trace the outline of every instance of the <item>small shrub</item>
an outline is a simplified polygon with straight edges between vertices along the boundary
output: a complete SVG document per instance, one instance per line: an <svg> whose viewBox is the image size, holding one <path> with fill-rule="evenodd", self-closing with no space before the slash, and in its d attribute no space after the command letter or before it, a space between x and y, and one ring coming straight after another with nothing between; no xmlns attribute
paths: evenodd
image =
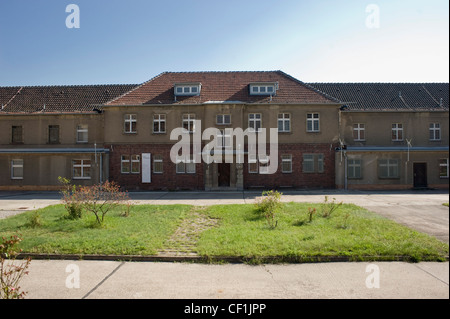
<svg viewBox="0 0 450 319"><path fill-rule="evenodd" d="M308 210L308 219L310 223L312 222L313 218L313 217L316 213L316 208L313 208L309 207Z"/></svg>
<svg viewBox="0 0 450 319"><path fill-rule="evenodd" d="M68 219L78 219L82 217L82 208L77 198L77 189L76 185L71 185L70 180L66 178L60 176L58 179L60 183L63 187L61 191L60 191L65 208L68 214Z"/></svg>
<svg viewBox="0 0 450 319"><path fill-rule="evenodd" d="M27 292L22 292L19 283L23 276L28 274L27 270L31 261L30 257L17 265L16 258L20 250L16 252L15 247L22 239L17 236L12 236L8 239L3 236L0 242L0 299L23 299Z"/></svg>
<svg viewBox="0 0 450 319"><path fill-rule="evenodd" d="M325 196L325 198L324 202L321 206L322 211L321 213L322 217L324 217L326 218L330 217L332 213L338 209L343 203L343 202L336 203L335 200L337 199L333 198L334 199L330 202L328 202L328 196Z"/></svg>
<svg viewBox="0 0 450 319"><path fill-rule="evenodd" d="M35 228L41 226L42 224L40 212L39 210L34 210L36 211L31 212L31 214L27 216L28 224L29 227Z"/></svg>
<svg viewBox="0 0 450 319"><path fill-rule="evenodd" d="M343 217L343 219L341 223L337 225L337 228L343 229L347 229L349 227L348 222L350 215L351 214L347 212Z"/></svg>
<svg viewBox="0 0 450 319"><path fill-rule="evenodd" d="M276 217L282 207L281 198L282 193L277 191L271 190L269 191L264 191L261 198L257 199L255 204L257 209L257 212L263 215L268 223L269 227L273 229L277 227L278 221Z"/></svg>

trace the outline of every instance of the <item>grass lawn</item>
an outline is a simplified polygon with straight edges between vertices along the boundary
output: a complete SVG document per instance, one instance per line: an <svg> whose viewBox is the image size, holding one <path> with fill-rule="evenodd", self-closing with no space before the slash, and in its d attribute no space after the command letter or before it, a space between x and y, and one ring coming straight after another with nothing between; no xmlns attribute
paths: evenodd
<svg viewBox="0 0 450 319"><path fill-rule="evenodd" d="M409 256L413 260L443 260L448 254L448 245L430 236L412 230L354 205L344 204L328 218L319 216L321 204L285 203L282 212L277 216L278 222L277 227L271 229L264 218L256 215L254 205L218 205L205 208L202 212L205 216L218 219L217 225L204 231L199 234L195 249L200 256L237 256L249 259L270 256L281 258L299 258L323 256L349 256L357 260L369 256ZM23 240L20 245L24 252L37 253L133 255L155 255L164 245L167 249L168 240L183 220L188 217L192 207L187 205L139 205L132 207L130 216L126 217L121 216L123 209L117 209L106 215L104 227L95 227L95 216L86 214L81 219L73 220L66 218L67 214L61 204L39 210L41 225L33 228L30 224L30 216L34 213L28 212L0 220L0 237L19 233ZM308 220L307 214L309 206L317 208L317 212L312 221Z"/></svg>

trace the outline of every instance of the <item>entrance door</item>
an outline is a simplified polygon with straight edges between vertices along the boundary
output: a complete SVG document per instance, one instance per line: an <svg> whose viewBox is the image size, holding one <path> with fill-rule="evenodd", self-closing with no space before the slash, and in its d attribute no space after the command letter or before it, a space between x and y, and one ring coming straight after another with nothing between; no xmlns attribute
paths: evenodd
<svg viewBox="0 0 450 319"><path fill-rule="evenodd" d="M219 163L218 166L218 186L221 187L229 187L230 185L230 167L231 167L230 163Z"/></svg>
<svg viewBox="0 0 450 319"><path fill-rule="evenodd" d="M414 183L414 187L417 188L423 187L427 187L427 167L426 163L414 163L413 165Z"/></svg>

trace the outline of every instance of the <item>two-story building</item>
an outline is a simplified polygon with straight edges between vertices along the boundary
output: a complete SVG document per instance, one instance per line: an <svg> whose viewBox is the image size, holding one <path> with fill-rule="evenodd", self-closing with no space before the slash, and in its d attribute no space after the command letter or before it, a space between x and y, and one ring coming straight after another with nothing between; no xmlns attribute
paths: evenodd
<svg viewBox="0 0 450 319"><path fill-rule="evenodd" d="M120 85L0 87L0 190L31 189L41 190L58 189L58 176L69 178L76 184L89 185L113 179L126 189L147 190L236 190L252 188L296 188L402 189L417 187L448 188L448 118L449 112L448 83L304 83L281 71L263 72L164 72L140 85ZM212 142L221 142L211 149ZM183 153L185 145L189 152Z"/></svg>

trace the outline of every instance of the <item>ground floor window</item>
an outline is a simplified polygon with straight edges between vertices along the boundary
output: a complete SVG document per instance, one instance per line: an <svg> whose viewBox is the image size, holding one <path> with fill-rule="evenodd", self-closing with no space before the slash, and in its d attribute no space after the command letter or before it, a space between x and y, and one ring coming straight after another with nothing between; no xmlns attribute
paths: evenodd
<svg viewBox="0 0 450 319"><path fill-rule="evenodd" d="M196 170L195 164L192 157L186 158L182 157L178 157L180 158L177 158L176 169L176 173L181 173L195 174Z"/></svg>
<svg viewBox="0 0 450 319"><path fill-rule="evenodd" d="M91 177L91 160L81 159L79 160L73 160L73 178L76 179L90 179Z"/></svg>
<svg viewBox="0 0 450 319"><path fill-rule="evenodd" d="M135 174L139 174L140 172L140 155L122 155L121 158L121 173L124 174L128 174L130 173Z"/></svg>
<svg viewBox="0 0 450 319"><path fill-rule="evenodd" d="M379 178L399 178L399 160L397 159L381 159L378 161L379 171Z"/></svg>
<svg viewBox="0 0 450 319"><path fill-rule="evenodd" d="M11 179L23 179L23 159L13 159L11 162Z"/></svg>
<svg viewBox="0 0 450 319"><path fill-rule="evenodd" d="M153 158L153 173L160 174L164 173L163 172L163 157L160 155L154 155Z"/></svg>
<svg viewBox="0 0 450 319"><path fill-rule="evenodd" d="M324 155L322 154L303 154L303 172L306 173L323 173L325 168L324 167Z"/></svg>
<svg viewBox="0 0 450 319"><path fill-rule="evenodd" d="M347 168L348 172L347 170L348 178L351 179L358 179L362 177L361 170L361 159L348 159Z"/></svg>
<svg viewBox="0 0 450 319"><path fill-rule="evenodd" d="M439 162L439 168L440 178L449 178L449 173L448 169L449 165L449 160L448 158L446 159L440 159Z"/></svg>
<svg viewBox="0 0 450 319"><path fill-rule="evenodd" d="M284 154L286 155L282 155L281 158L282 163L281 164L282 173L291 173L292 171L292 155L290 154Z"/></svg>

